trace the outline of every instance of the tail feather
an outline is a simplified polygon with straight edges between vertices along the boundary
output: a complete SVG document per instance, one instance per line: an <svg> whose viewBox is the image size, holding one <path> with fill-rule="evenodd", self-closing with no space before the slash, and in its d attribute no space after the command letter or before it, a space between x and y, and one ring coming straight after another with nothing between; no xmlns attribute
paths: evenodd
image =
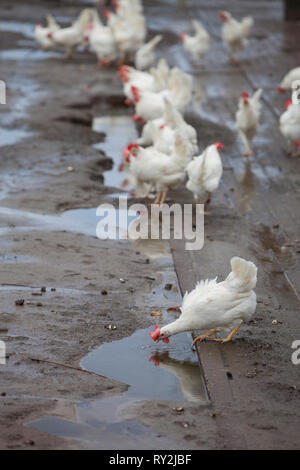
<svg viewBox="0 0 300 470"><path fill-rule="evenodd" d="M48 14L46 17L47 23L47 27L53 30L58 29L59 29L59 25L58 24L54 18L51 14Z"/></svg>
<svg viewBox="0 0 300 470"><path fill-rule="evenodd" d="M241 23L243 31L244 31L245 35L247 35L249 34L254 22L253 18L249 16L250 17L247 17L243 18Z"/></svg>
<svg viewBox="0 0 300 470"><path fill-rule="evenodd" d="M257 278L257 268L255 264L251 262L238 257L233 257L231 260L231 265L232 271L226 279L226 282L233 288L240 292L247 292L252 290L256 286Z"/></svg>
<svg viewBox="0 0 300 470"><path fill-rule="evenodd" d="M259 103L260 97L261 99L262 91L263 91L261 88L259 89L253 94L252 99L253 104L258 105Z"/></svg>
<svg viewBox="0 0 300 470"><path fill-rule="evenodd" d="M142 47L144 47L149 52L155 49L155 48L162 39L162 35L156 35L155 37Z"/></svg>
<svg viewBox="0 0 300 470"><path fill-rule="evenodd" d="M205 36L204 35L208 37L209 36L207 32L200 23L195 20L192 20L192 22L196 35L203 36Z"/></svg>

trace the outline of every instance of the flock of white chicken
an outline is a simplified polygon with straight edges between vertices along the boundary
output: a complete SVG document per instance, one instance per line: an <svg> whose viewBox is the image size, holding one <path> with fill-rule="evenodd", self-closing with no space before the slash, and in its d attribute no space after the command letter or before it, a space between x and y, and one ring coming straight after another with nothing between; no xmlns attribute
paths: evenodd
<svg viewBox="0 0 300 470"><path fill-rule="evenodd" d="M115 12L105 11L106 25L101 20L96 9L85 9L69 28L61 28L51 15L47 17L47 27L37 25L35 31L36 40L44 49L52 49L62 45L69 57L77 46L88 46L97 56L99 63L104 66L118 61L126 104L135 108L134 121L144 124L140 137L123 149L123 161L120 167L141 194L148 197L154 189L156 197L154 203L161 205L165 202L168 191L187 179L186 188L192 192L197 203L207 193L206 205L210 200L211 193L218 187L222 174L222 162L219 151L224 146L219 142L210 145L199 155L197 131L185 121L184 114L191 100L193 89L193 78L177 67L170 68L165 59L160 59L156 65L155 49L163 37L158 35L146 43L147 29L141 0L114 0L113 4ZM179 332L197 329L209 330L198 339L221 340L211 336L222 330L230 330L228 337L220 341L229 341L244 321L249 320L256 307L256 297L253 290L256 284L257 268L253 263L236 257L231 260L232 271L224 282L201 281L194 290L184 297L180 318L161 329L157 326L151 337L156 341L162 340L168 342L168 337ZM260 118L262 89L258 89L251 98L247 92L241 93L236 114L236 128L245 147L245 156L253 155L251 143L258 131ZM222 37L232 61L237 62L239 53L244 49L254 20L250 16L238 21L230 13L222 11L219 15L223 22ZM291 146L293 142L297 149L293 156L300 155L300 107L296 98L297 88L293 91L293 99L287 102L285 111L280 119L280 130ZM198 65L203 63L210 46L210 36L201 24L193 19L192 24L195 31L193 37L181 32L180 37L185 50ZM300 66L287 74L278 88L281 92L290 89L300 77ZM133 62L134 66L120 65Z"/></svg>

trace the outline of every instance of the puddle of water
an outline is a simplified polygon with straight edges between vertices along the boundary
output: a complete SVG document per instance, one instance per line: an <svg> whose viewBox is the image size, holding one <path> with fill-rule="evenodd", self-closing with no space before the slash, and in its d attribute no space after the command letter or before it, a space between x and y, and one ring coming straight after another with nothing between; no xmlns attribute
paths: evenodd
<svg viewBox="0 0 300 470"><path fill-rule="evenodd" d="M59 58L63 55L60 52L46 51L39 49L21 48L23 49L13 49L5 50L0 52L0 59L10 61L26 61L30 60L34 61L39 60L43 60L51 58Z"/></svg>
<svg viewBox="0 0 300 470"><path fill-rule="evenodd" d="M15 263L35 263L39 260L38 259L33 257L28 256L9 254L0 255L0 263L6 264ZM1 290L1 286L0 288Z"/></svg>
<svg viewBox="0 0 300 470"><path fill-rule="evenodd" d="M196 354L190 348L191 336L184 333L170 338L170 343L154 343L149 335L155 323L164 324L175 319L166 309L181 302L176 275L173 271L172 259L169 259L168 269L156 273L158 284L154 286L150 294L140 300L141 308L147 307L151 310L159 308L162 312L162 317L153 317L153 326L135 332L130 337L104 344L90 353L80 363L84 369L100 373L128 385L127 392L98 400L78 402L75 406L76 422L53 416L44 417L28 424L48 433L77 440L90 449L174 449L182 447L182 442L177 443L171 436L148 428L137 421L138 411L133 421L132 416L134 408L143 404L145 400L173 400L181 402L191 402L203 405L208 403L204 380L201 374ZM167 282L173 285L171 290L164 289Z"/></svg>
<svg viewBox="0 0 300 470"><path fill-rule="evenodd" d="M34 36L34 25L30 23L9 21L0 21L0 31L3 32L8 32L20 34L28 38L33 38Z"/></svg>
<svg viewBox="0 0 300 470"><path fill-rule="evenodd" d="M135 125L130 116L109 116L105 117L95 118L93 122L93 130L96 132L102 132L106 134L105 141L94 145L94 147L105 152L105 154L113 159L113 169L104 173L104 181L107 186L111 186L117 188L121 188L124 180L127 177L124 172L119 172L118 167L122 160L122 150L131 142L136 140L138 136Z"/></svg>
<svg viewBox="0 0 300 470"><path fill-rule="evenodd" d="M5 146L14 145L23 140L34 135L34 132L27 131L24 129L9 129L2 127L0 127L0 146Z"/></svg>
<svg viewBox="0 0 300 470"><path fill-rule="evenodd" d="M13 227L9 226L5 227L0 227L0 236L12 231L30 230L55 231L66 231L76 233L80 233L91 236L100 236L109 235L112 239L116 234L116 240L126 239L128 226L137 216L136 212L123 209L107 209L103 215L99 216L96 215L96 208L80 209L69 210L60 215L50 215L24 211L10 208L0 207L0 215L10 216L19 218L18 222L13 221ZM105 227L99 228L99 223L103 218L112 217L116 214L115 221L115 225L110 226L108 231Z"/></svg>

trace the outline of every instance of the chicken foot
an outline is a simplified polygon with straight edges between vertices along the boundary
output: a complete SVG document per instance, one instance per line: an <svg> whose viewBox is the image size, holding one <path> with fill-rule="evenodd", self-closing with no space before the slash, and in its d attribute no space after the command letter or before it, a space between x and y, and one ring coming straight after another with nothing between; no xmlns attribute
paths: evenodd
<svg viewBox="0 0 300 470"><path fill-rule="evenodd" d="M241 326L241 323L240 325L233 329L226 338L209 338L211 337L207 338L212 341L220 342L224 343L229 342L232 338L237 332Z"/></svg>
<svg viewBox="0 0 300 470"><path fill-rule="evenodd" d="M212 330L207 333L202 335L196 336L193 340L192 345L191 343L191 348L199 339L199 341L203 341L205 339L210 337L210 336L215 334L218 333L218 330Z"/></svg>
<svg viewBox="0 0 300 470"><path fill-rule="evenodd" d="M210 215L210 212L202 211L201 210L200 214L205 215ZM196 204L201 204L200 200L200 196L197 196L196 199ZM207 204L207 202L204 203Z"/></svg>
<svg viewBox="0 0 300 470"><path fill-rule="evenodd" d="M245 153L244 151L243 156L249 157L254 155L253 151L251 149L250 144L245 134L241 131L239 131L239 134L241 139L243 143L245 148Z"/></svg>

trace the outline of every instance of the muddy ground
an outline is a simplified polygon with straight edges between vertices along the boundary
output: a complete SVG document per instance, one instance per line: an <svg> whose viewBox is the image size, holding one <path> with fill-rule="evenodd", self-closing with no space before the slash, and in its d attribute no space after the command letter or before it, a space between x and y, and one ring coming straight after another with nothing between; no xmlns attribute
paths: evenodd
<svg viewBox="0 0 300 470"><path fill-rule="evenodd" d="M93 415L101 422L101 399L119 396L129 388L125 383L34 359L41 359L79 368L81 359L102 344L124 338L155 323L149 311L160 308L159 302L150 304L146 300L159 283L166 268L147 248L124 241L102 241L85 231L80 217L71 231L66 221L61 228L53 229L54 219L71 209L94 208L104 202L117 203L110 195L121 190L105 184L105 172L113 166L111 158L93 146L106 138L91 129L93 117L132 114L123 104L122 89L115 69L97 70L93 54L82 52L74 59L63 62L61 53L39 52L31 36L33 25L41 22L49 10L65 23L76 17L86 3L62 1L3 1L0 6L1 28L1 77L8 85L7 105L0 108L0 191L1 201L0 224L0 287L1 309L0 339L7 345L7 362L1 367L0 404L0 445L1 449L138 448L202 449L237 448L299 448L299 368L291 363L291 343L299 338L299 161L287 158L285 144L278 132L277 121L285 100L273 91L284 72L300 63L294 40L300 25L282 22L281 2L203 2L200 10L197 2L144 1L150 34L158 31L165 33L160 54L194 75L204 94L203 102L190 107L186 119L197 127L201 148L213 140L225 143L223 183L213 199L210 216L205 219L205 246L199 253L186 253L181 243L171 243L174 263L167 268L176 273L182 290L191 289L198 278L227 274L231 255L250 257L259 267L258 308L253 320L241 330L232 345L204 344L200 346L200 356L211 401L207 404L184 401L184 412L173 410L183 403L163 400L136 400L122 408L121 427L107 430L86 420L83 427L79 404L100 403ZM264 86L263 124L254 145L257 155L245 163L233 124L237 98L242 91L249 91ZM236 15L252 14L257 20L247 53L238 67L231 66L221 43L217 11L225 5ZM202 20L212 34L213 44L205 70L194 69L178 43L177 33L189 27L189 20L194 16ZM47 432L29 424L48 416L81 425L80 429L58 433L48 424ZM182 189L171 196L177 201L190 201L190 195ZM24 305L15 305L17 300L24 300Z"/></svg>

